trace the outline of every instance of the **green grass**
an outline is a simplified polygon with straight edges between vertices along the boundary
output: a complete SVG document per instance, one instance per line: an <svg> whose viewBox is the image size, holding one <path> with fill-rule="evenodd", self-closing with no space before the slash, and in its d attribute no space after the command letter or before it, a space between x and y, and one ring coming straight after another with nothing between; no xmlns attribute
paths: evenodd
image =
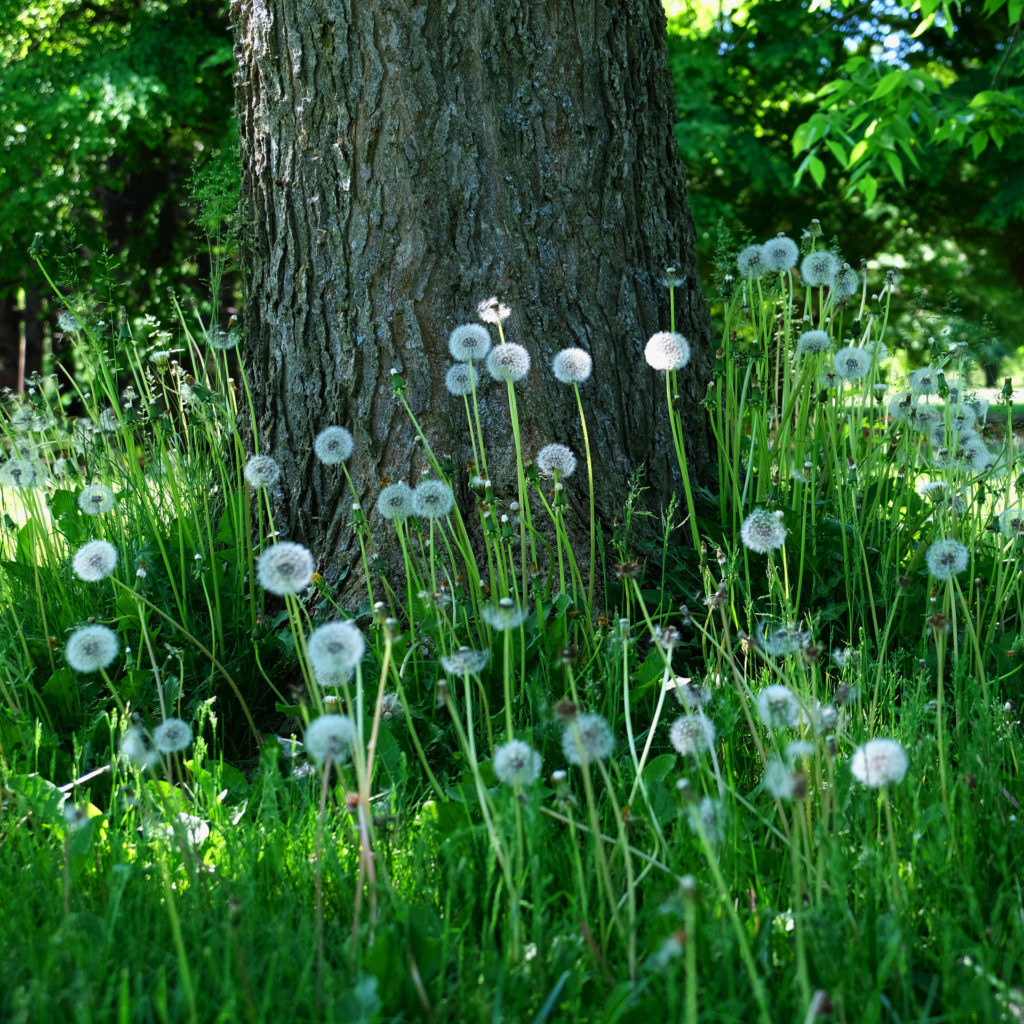
<svg viewBox="0 0 1024 1024"><path fill-rule="evenodd" d="M367 570L362 608L342 609L337 584L307 575L276 597L259 585L275 549L273 486L250 488L238 422L256 404L225 340L174 305L153 344L123 322L113 337L80 308L75 381L41 380L3 416L10 460L31 459L38 485L4 472L0 667L2 1021L807 1021L1014 1021L1024 1014L1021 787L1021 539L1005 510L1021 506L1019 452L1003 442L1014 411L994 398L977 434L950 435L974 395L964 360L941 366L950 394L895 399L903 382L876 345L886 334L889 294L836 299L779 273L729 284L715 303L722 341L707 412L719 446L715 488L683 487L687 444L671 400L684 367L666 371L664 435L679 459L678 497L659 519L643 515L641 476L623 498L624 520L611 535L571 517L588 503L587 381L566 385L566 403L581 414L577 471L552 486L523 451L517 481L471 483L479 500L434 517L385 520L368 508L352 512ZM865 376L843 382L820 379L833 355L796 355L797 340L825 311L833 350L854 337L867 355ZM65 659L66 638L91 619L114 630L121 648L105 668L78 672ZM880 788L863 785L863 745L893 739L908 765ZM120 561L109 577L86 583L69 568L72 554L97 537L114 544ZM328 665L315 628L350 621L366 645ZM148 750L155 728L172 716L188 723L195 740L179 752ZM941 539L963 544L967 566L949 577L926 554ZM93 482L114 488L112 510L84 515L76 497ZM768 544L744 547L740 530L756 508L768 511ZM468 448L486 457L472 390L464 399ZM400 543L405 569L376 572L371 551ZM315 732L326 724L341 729L333 756L318 755ZM508 400L515 416L515 384L491 386L489 401ZM151 351L178 348L179 368ZM540 575L523 579L523 563L536 559ZM456 482L431 454L435 478ZM336 466L338 488L359 487ZM500 515L517 499L518 521Z"/></svg>

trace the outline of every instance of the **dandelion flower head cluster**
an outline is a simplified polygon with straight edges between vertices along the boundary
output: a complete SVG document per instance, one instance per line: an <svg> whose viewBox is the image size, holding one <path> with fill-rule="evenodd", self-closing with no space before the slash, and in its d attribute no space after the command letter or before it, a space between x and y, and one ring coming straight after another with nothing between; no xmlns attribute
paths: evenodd
<svg viewBox="0 0 1024 1024"><path fill-rule="evenodd" d="M552 365L553 373L557 380L568 384L585 382L592 374L592 358L585 350L578 348L568 348L556 353Z"/></svg>
<svg viewBox="0 0 1024 1024"><path fill-rule="evenodd" d="M348 759L356 739L356 727L349 717L339 714L324 714L314 719L307 728L304 737L304 747L309 757L319 765L327 762L342 763Z"/></svg>
<svg viewBox="0 0 1024 1024"><path fill-rule="evenodd" d="M570 477L575 470L577 465L576 455L566 445L558 443L552 443L545 446L538 452L535 463L541 474L546 477L552 477L556 475L560 478Z"/></svg>
<svg viewBox="0 0 1024 1024"><path fill-rule="evenodd" d="M758 507L745 519L741 527L741 540L748 549L756 553L763 554L783 546L788 532L782 520L781 511L772 512Z"/></svg>
<svg viewBox="0 0 1024 1024"><path fill-rule="evenodd" d="M255 489L263 487L271 487L279 481L281 474L281 469L278 463L271 456L265 455L254 455L249 459L244 468L244 476L249 485Z"/></svg>
<svg viewBox="0 0 1024 1024"><path fill-rule="evenodd" d="M689 342L682 334L670 332L658 332L649 339L645 347L645 360L654 370L667 372L682 369L689 363L691 356L691 348Z"/></svg>
<svg viewBox="0 0 1024 1024"><path fill-rule="evenodd" d="M526 620L529 614L527 608L519 608L511 598L501 598L497 605L486 605L481 610L481 614L487 624L496 630L503 631L519 628Z"/></svg>
<svg viewBox="0 0 1024 1024"><path fill-rule="evenodd" d="M771 684L760 691L756 698L756 705L759 716L766 727L773 729L795 727L800 723L801 711L799 701L789 688L781 684Z"/></svg>
<svg viewBox="0 0 1024 1024"><path fill-rule="evenodd" d="M84 544L76 553L72 561L72 569L80 579L86 582L94 582L104 579L112 573L118 564L118 553L114 545L105 540L99 539Z"/></svg>
<svg viewBox="0 0 1024 1024"><path fill-rule="evenodd" d="M77 500L78 506L82 512L91 515L103 514L113 508L115 501L114 493L110 487L102 484L93 484L85 487L79 494Z"/></svg>
<svg viewBox="0 0 1024 1024"><path fill-rule="evenodd" d="M765 267L769 271L787 271L794 268L799 256L799 250L797 243L783 234L779 235L765 243L762 248Z"/></svg>
<svg viewBox="0 0 1024 1024"><path fill-rule="evenodd" d="M513 739L497 747L494 754L493 767L499 781L508 786L529 786L539 777L542 763L541 756L524 741Z"/></svg>
<svg viewBox="0 0 1024 1024"><path fill-rule="evenodd" d="M850 762L851 773L866 788L878 788L902 781L909 766L909 762L906 752L899 742L891 739L878 738L870 740L855 750Z"/></svg>
<svg viewBox="0 0 1024 1024"><path fill-rule="evenodd" d="M716 732L713 722L701 711L692 714L684 715L676 720L670 728L669 738L672 745L680 754L696 756L705 752L713 746L715 740Z"/></svg>
<svg viewBox="0 0 1024 1024"><path fill-rule="evenodd" d="M183 719L171 717L165 720L154 730L152 739L156 749L162 753L168 754L183 751L192 743L193 735L191 727Z"/></svg>
<svg viewBox="0 0 1024 1024"><path fill-rule="evenodd" d="M837 352L834 358L834 368L836 373L845 380L856 380L864 377L871 371L872 357L870 353L859 347L848 346Z"/></svg>
<svg viewBox="0 0 1024 1024"><path fill-rule="evenodd" d="M945 539L932 543L926 553L926 561L930 575L940 580L947 580L962 572L967 568L969 561L969 550L961 543L952 539Z"/></svg>
<svg viewBox="0 0 1024 1024"><path fill-rule="evenodd" d="M354 446L354 440L352 435L346 428L339 426L330 426L319 432L314 441L314 451L318 459L325 465L336 465L344 462L351 456Z"/></svg>
<svg viewBox="0 0 1024 1024"><path fill-rule="evenodd" d="M412 493L412 507L415 514L422 519L433 519L442 518L450 512L454 505L454 497L451 488L441 480L433 479L425 479L419 483Z"/></svg>
<svg viewBox="0 0 1024 1024"><path fill-rule="evenodd" d="M840 262L833 252L817 250L806 255L801 263L800 272L805 284L811 287L831 286L840 270Z"/></svg>
<svg viewBox="0 0 1024 1024"><path fill-rule="evenodd" d="M464 324L456 327L449 336L448 345L449 351L454 359L459 362L478 361L485 358L491 348L492 342L490 332L480 324Z"/></svg>
<svg viewBox="0 0 1024 1024"><path fill-rule="evenodd" d="M68 638L65 648L65 656L69 666L75 671L81 673L91 673L108 667L115 660L120 648L117 634L106 626L95 624L79 628Z"/></svg>
<svg viewBox="0 0 1024 1024"><path fill-rule="evenodd" d="M758 280L769 270L764 245L749 245L738 254L736 262L739 272L743 278L750 280Z"/></svg>
<svg viewBox="0 0 1024 1024"><path fill-rule="evenodd" d="M521 345L514 343L505 343L492 348L486 359L486 367L489 373L497 381L516 382L525 378L529 371L531 363L528 351Z"/></svg>
<svg viewBox="0 0 1024 1024"><path fill-rule="evenodd" d="M279 596L298 593L304 590L310 585L315 568L315 563L311 552L304 546L295 542L283 541L266 548L257 561L256 572L259 583L266 590Z"/></svg>
<svg viewBox="0 0 1024 1024"><path fill-rule="evenodd" d="M445 387L450 394L460 397L471 394L477 383L477 379L468 363L457 362L450 367L445 376Z"/></svg>
<svg viewBox="0 0 1024 1024"><path fill-rule="evenodd" d="M585 713L577 716L566 725L563 735L562 745L564 754L569 764L580 765L605 760L611 753L614 746L614 739L610 726L604 717L595 713Z"/></svg>
<svg viewBox="0 0 1024 1024"><path fill-rule="evenodd" d="M352 621L336 621L323 624L314 629L307 642L307 649L314 676L321 685L337 685L343 680L349 678L365 652L365 641L362 634Z"/></svg>
<svg viewBox="0 0 1024 1024"><path fill-rule="evenodd" d="M796 347L797 354L809 355L827 351L831 348L831 340L827 332L820 330L810 330L802 333L797 340Z"/></svg>

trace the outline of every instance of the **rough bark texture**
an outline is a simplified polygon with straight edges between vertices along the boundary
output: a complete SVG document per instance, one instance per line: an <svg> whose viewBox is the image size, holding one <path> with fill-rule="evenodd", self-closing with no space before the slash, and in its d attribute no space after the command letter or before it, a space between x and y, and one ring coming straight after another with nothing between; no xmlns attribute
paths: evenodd
<svg viewBox="0 0 1024 1024"><path fill-rule="evenodd" d="M459 323L475 321L478 302L494 294L513 308L505 335L529 348L534 365L517 391L527 458L549 441L562 440L582 455L581 431L571 389L552 378L551 358L562 347L577 346L592 352L596 371L582 389L594 453L598 509L607 521L622 510L630 474L644 463L655 492L670 481L674 464L664 425L664 378L645 365L642 348L651 333L668 328L668 293L660 282L668 265L688 275L676 296L677 328L694 342L695 359L685 376L691 464L704 462L708 443L699 406L708 374L709 317L694 266L694 233L673 134L673 91L665 63L665 21L660 0L533 0L424 2L337 0L233 0L248 285L244 359L255 397L260 449L277 457L285 472L284 527L292 536L311 544L325 573L343 571L353 560L350 501L337 470L320 466L312 453L313 436L327 424L347 425L357 441L349 467L366 509L371 509L384 478L416 480L427 463L411 425L392 395L389 371L394 366L412 387L406 396L436 450L463 468L471 455L463 408L444 388L448 333ZM486 383L481 403L491 476L505 499L515 498L515 486L505 384ZM585 478L576 480L572 503L585 509Z"/></svg>

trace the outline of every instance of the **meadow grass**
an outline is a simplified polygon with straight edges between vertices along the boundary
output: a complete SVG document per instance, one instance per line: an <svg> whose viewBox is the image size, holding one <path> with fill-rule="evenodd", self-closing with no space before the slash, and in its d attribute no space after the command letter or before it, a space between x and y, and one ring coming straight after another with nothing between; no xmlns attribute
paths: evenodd
<svg viewBox="0 0 1024 1024"><path fill-rule="evenodd" d="M173 299L165 322L101 324L87 301L73 300L63 320L78 359L73 379L40 378L3 407L0 704L1 1020L150 1021L1015 1021L1024 1016L1021 785L1021 464L1013 438L1012 389L992 408L971 389L971 368L957 345L934 346L935 365L901 379L888 321L895 281L870 282L827 253L813 229L802 244L749 247L722 282L715 308L721 335L705 406L717 449L714 486L691 479L678 394L691 349L674 328L674 271L668 271L670 323L645 346L679 474L660 520L646 511L638 473L612 533L595 521L587 380L602 371L600 351L559 356L554 367L580 430L536 453L521 449L516 387L535 366L497 299L450 346L461 365L446 377L474 459L464 480L436 456L424 431L425 474L367 498L346 467L353 440L343 424L319 424L315 456L351 496L362 606L349 608L306 550L275 531L288 484L251 427L256 404L234 352L238 329L219 330ZM478 403L506 401L517 445L516 479L491 481ZM381 568L373 553L398 546L404 569ZM413 417L396 374L393 397Z"/></svg>

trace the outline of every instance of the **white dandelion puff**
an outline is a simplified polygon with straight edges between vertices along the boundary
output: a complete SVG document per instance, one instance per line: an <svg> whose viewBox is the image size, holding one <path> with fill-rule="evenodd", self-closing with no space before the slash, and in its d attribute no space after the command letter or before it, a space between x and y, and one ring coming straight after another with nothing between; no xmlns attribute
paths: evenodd
<svg viewBox="0 0 1024 1024"><path fill-rule="evenodd" d="M503 631L519 628L526 620L529 614L528 609L517 607L511 598L501 598L497 605L484 606L481 610L481 614L487 624L496 630Z"/></svg>
<svg viewBox="0 0 1024 1024"><path fill-rule="evenodd" d="M401 481L383 488L378 496L377 510L382 517L388 520L404 520L413 514L413 491L407 483Z"/></svg>
<svg viewBox="0 0 1024 1024"><path fill-rule="evenodd" d="M324 714L314 719L306 729L303 739L305 749L309 757L319 765L327 761L338 763L346 761L350 755L356 739L356 728L351 719L344 715L336 714Z"/></svg>
<svg viewBox="0 0 1024 1024"><path fill-rule="evenodd" d="M654 370L667 372L682 369L689 363L691 356L691 347L688 340L681 334L670 332L658 332L649 339L645 347L645 360Z"/></svg>
<svg viewBox="0 0 1024 1024"><path fill-rule="evenodd" d="M487 355L492 345L492 341L490 333L487 329L479 324L465 324L455 327L449 336L448 343L449 351L455 360L462 363L472 360L479 361Z"/></svg>
<svg viewBox="0 0 1024 1024"><path fill-rule="evenodd" d="M789 688L781 684L773 684L766 687L757 694L756 705L759 716L766 727L773 729L788 727L794 727L799 724L801 711L799 701Z"/></svg>
<svg viewBox="0 0 1024 1024"><path fill-rule="evenodd" d="M562 383L582 383L591 377L593 363L591 357L585 350L578 348L568 348L558 352L553 359L552 367L555 378Z"/></svg>
<svg viewBox="0 0 1024 1024"><path fill-rule="evenodd" d="M495 774L499 781L506 785L517 787L529 786L539 777L542 765L541 755L523 741L513 739L501 745L495 749L493 764Z"/></svg>
<svg viewBox="0 0 1024 1024"><path fill-rule="evenodd" d="M422 519L435 519L442 518L450 513L454 505L454 498L451 488L442 481L434 479L427 479L420 482L412 493L412 507L415 514Z"/></svg>
<svg viewBox="0 0 1024 1024"><path fill-rule="evenodd" d="M104 579L114 571L118 563L118 552L114 545L105 540L100 539L86 543L76 553L72 561L72 568L75 574L82 580L86 582L94 582Z"/></svg>
<svg viewBox="0 0 1024 1024"><path fill-rule="evenodd" d="M841 267L838 259L832 252L819 250L807 254L801 263L800 272L805 284L810 287L831 286Z"/></svg>
<svg viewBox="0 0 1024 1024"><path fill-rule="evenodd" d="M38 483L38 473L35 465L32 460L21 458L13 458L6 461L0 469L0 485L9 486L21 489L32 487Z"/></svg>
<svg viewBox="0 0 1024 1024"><path fill-rule="evenodd" d="M743 278L751 280L759 280L769 269L764 246L760 245L750 245L742 250L737 256L736 263L739 272Z"/></svg>
<svg viewBox="0 0 1024 1024"><path fill-rule="evenodd" d="M477 382L469 364L460 362L452 365L446 373L445 386L449 393L456 396L465 396L471 394Z"/></svg>
<svg viewBox="0 0 1024 1024"><path fill-rule="evenodd" d="M565 726L562 742L563 752L568 762L577 765L582 765L604 760L610 755L614 745L614 738L608 722L600 714L586 713L577 716Z"/></svg>
<svg viewBox="0 0 1024 1024"><path fill-rule="evenodd" d="M91 673L107 667L113 662L119 652L120 646L117 634L107 627L97 624L80 627L68 638L65 648L65 657L69 665L74 671L82 673Z"/></svg>
<svg viewBox="0 0 1024 1024"><path fill-rule="evenodd" d="M281 475L281 469L278 463L271 456L265 455L254 455L249 459L244 468L244 475L246 480L252 488L257 489L261 487L270 487L277 483Z"/></svg>
<svg viewBox="0 0 1024 1024"><path fill-rule="evenodd" d="M467 675L480 674L489 662L490 656L489 651L475 650L464 646L449 654L442 655L440 661L445 672L451 675Z"/></svg>
<svg viewBox="0 0 1024 1024"><path fill-rule="evenodd" d="M314 451L318 459L325 465L335 465L345 462L352 454L354 447L354 440L352 434L346 428L339 426L329 426L322 430L316 437L314 441Z"/></svg>
<svg viewBox="0 0 1024 1024"><path fill-rule="evenodd" d="M787 271L794 268L799 256L799 249L796 242L781 233L774 238L766 242L762 247L765 266L768 271Z"/></svg>
<svg viewBox="0 0 1024 1024"><path fill-rule="evenodd" d="M770 757L766 764L763 779L763 783L768 792L776 799L791 799L795 791L795 780L792 770L777 757Z"/></svg>
<svg viewBox="0 0 1024 1024"><path fill-rule="evenodd" d="M1003 511L999 517L999 528L1000 532L1007 536L1016 537L1024 535L1024 509L1017 507L1011 507Z"/></svg>
<svg viewBox="0 0 1024 1024"><path fill-rule="evenodd" d="M772 512L758 507L745 519L741 527L741 540L748 549L756 553L763 554L782 546L785 542L788 531L783 522L781 511Z"/></svg>
<svg viewBox="0 0 1024 1024"><path fill-rule="evenodd" d="M314 629L307 641L307 651L314 676L322 686L338 685L342 680L349 678L364 655L366 647L364 637L356 625L350 621L336 621L323 624Z"/></svg>
<svg viewBox="0 0 1024 1024"><path fill-rule="evenodd" d="M576 469L577 461L575 454L565 445L558 443L552 443L541 448L537 455L535 462L537 468L544 477L552 477L556 475L560 478L570 477Z"/></svg>
<svg viewBox="0 0 1024 1024"><path fill-rule="evenodd" d="M872 739L855 750L850 762L851 773L866 788L878 788L902 781L909 766L908 756L900 743L891 739Z"/></svg>
<svg viewBox="0 0 1024 1024"><path fill-rule="evenodd" d="M677 719L670 728L669 737L671 744L679 754L697 756L709 750L714 744L716 733L714 722L700 711L693 714L685 715Z"/></svg>
<svg viewBox="0 0 1024 1024"><path fill-rule="evenodd" d="M171 717L163 721L153 732L153 743L160 752L166 754L183 751L192 743L193 733L189 724L178 718Z"/></svg>
<svg viewBox="0 0 1024 1024"><path fill-rule="evenodd" d="M304 546L295 542L283 541L264 549L257 562L256 573L260 585L266 590L279 596L299 593L310 585L315 568L315 563L311 552Z"/></svg>
<svg viewBox="0 0 1024 1024"><path fill-rule="evenodd" d="M494 380L516 382L521 380L528 374L530 367L530 357L528 352L523 346L513 343L506 343L492 348L486 359L486 368Z"/></svg>
<svg viewBox="0 0 1024 1024"><path fill-rule="evenodd" d="M479 319L485 322L499 324L511 315L511 308L501 302L495 297L491 297L481 302L478 306L478 315Z"/></svg>
<svg viewBox="0 0 1024 1024"><path fill-rule="evenodd" d="M820 330L811 330L802 333L797 341L796 350L798 354L807 355L828 351L831 347L831 340L827 332Z"/></svg>
<svg viewBox="0 0 1024 1024"><path fill-rule="evenodd" d="M938 387L938 371L933 367L925 367L911 372L909 376L910 389L914 395L932 395L937 393Z"/></svg>
<svg viewBox="0 0 1024 1024"><path fill-rule="evenodd" d="M870 372L872 361L871 354L863 349L851 346L843 348L834 355L834 368L836 373L845 380L856 380L864 377Z"/></svg>
<svg viewBox="0 0 1024 1024"><path fill-rule="evenodd" d="M940 580L947 580L962 572L967 568L969 561L969 553L967 548L960 542L950 539L935 541L928 549L925 556L930 575Z"/></svg>

